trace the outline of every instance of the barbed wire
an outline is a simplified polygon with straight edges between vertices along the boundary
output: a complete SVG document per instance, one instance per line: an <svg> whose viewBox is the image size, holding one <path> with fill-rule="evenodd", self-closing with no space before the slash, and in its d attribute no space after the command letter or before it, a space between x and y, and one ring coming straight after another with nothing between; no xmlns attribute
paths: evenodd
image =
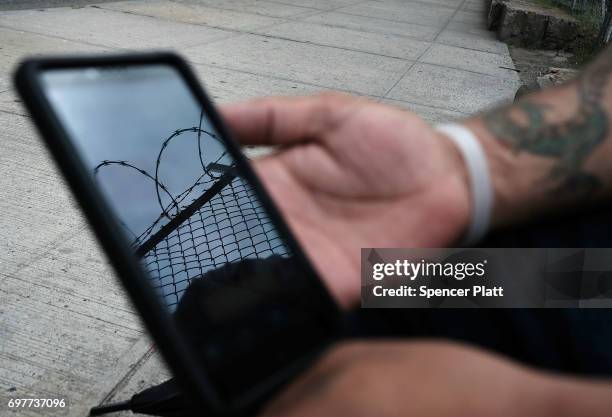
<svg viewBox="0 0 612 417"><path fill-rule="evenodd" d="M219 164L227 155L223 144L214 133L202 128L204 114L200 113L199 125L175 130L163 140L154 162L155 171L151 173L127 160L103 160L94 169L94 175L99 176L103 170L118 167L136 172L154 186L156 203L161 213L143 230L135 233L122 221L123 225L133 237L132 245L136 254L150 273L156 289L171 308L177 304L182 294L192 280L227 263L249 258L263 258L273 255L287 255L288 251L247 182L236 175L233 161L228 165ZM159 170L170 142L188 133L196 134L199 164L202 171L188 187L174 195L162 180ZM223 150L220 155L207 163L203 143L206 139L218 141Z"/></svg>
<svg viewBox="0 0 612 417"><path fill-rule="evenodd" d="M93 170L94 176L97 176L102 168L113 166L118 166L127 168L135 171L151 181L154 185L158 204L160 208L160 215L154 220L152 224L139 235L135 234L123 221L122 224L135 238L133 245L136 245L148 236L159 224L163 218L170 220L180 212L181 208L180 203L198 187L208 185L220 177L213 175L204 162L202 146L202 133L222 144L214 133L202 129L202 123L204 115L202 111L199 118L198 126L186 128L178 129L169 135L162 143L155 162L155 170L154 174L150 174L147 170L141 168L125 160L103 160ZM164 153L171 141L186 133L197 133L198 158L203 172L195 181L192 185L176 196L172 195L165 184L160 180L160 167ZM170 199L170 203L164 207L161 196L162 192ZM227 154L226 150L215 160L211 162L215 164L222 160ZM169 212L173 209L174 213Z"/></svg>

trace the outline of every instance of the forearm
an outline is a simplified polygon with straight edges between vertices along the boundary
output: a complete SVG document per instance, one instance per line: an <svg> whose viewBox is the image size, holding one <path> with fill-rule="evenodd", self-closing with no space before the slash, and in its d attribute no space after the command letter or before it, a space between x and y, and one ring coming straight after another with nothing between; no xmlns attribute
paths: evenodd
<svg viewBox="0 0 612 417"><path fill-rule="evenodd" d="M579 379L564 377L556 377L547 384L536 386L533 394L540 399L534 400L534 415L545 417L581 417L585 416L596 417L609 416L612 405L612 385L608 380L585 379Z"/></svg>
<svg viewBox="0 0 612 417"><path fill-rule="evenodd" d="M612 136L612 50L608 49L589 66L579 78L565 85L528 96L513 105L470 119L465 122L481 141L488 156L495 196L493 222L495 226L510 224L530 217L610 199L612 190Z"/></svg>
<svg viewBox="0 0 612 417"><path fill-rule="evenodd" d="M607 48L576 80L559 87L532 94L511 105L469 119L464 122L477 137L483 146L488 160L494 191L493 226L504 226L541 215L604 202L612 202L612 48ZM608 380L591 380L545 375L546 380L532 387L535 395L525 404L529 410L525 415L558 417L607 416L612 408L612 383Z"/></svg>

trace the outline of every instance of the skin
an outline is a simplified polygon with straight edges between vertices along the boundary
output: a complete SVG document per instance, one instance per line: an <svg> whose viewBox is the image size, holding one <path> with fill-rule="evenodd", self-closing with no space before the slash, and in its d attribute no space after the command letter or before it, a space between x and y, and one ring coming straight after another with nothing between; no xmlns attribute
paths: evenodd
<svg viewBox="0 0 612 417"><path fill-rule="evenodd" d="M359 301L360 251L361 247L441 247L455 244L469 224L470 194L464 162L450 140L412 113L336 93L300 98L268 98L223 107L222 113L236 136L244 145L277 145L277 152L254 162L255 169L337 301L346 308ZM264 410L266 416L362 416L476 417L501 416L568 417L609 415L612 408L612 383L543 373L471 347L445 342L413 341L409 342L361 342L336 346ZM493 227L516 224L525 220L610 199L612 191L612 128L612 87L609 80L612 69L612 50L606 50L578 79L563 86L526 97L514 105L463 121L478 138L486 153L494 191Z"/></svg>
<svg viewBox="0 0 612 417"><path fill-rule="evenodd" d="M460 155L448 139L441 139L425 122L416 116L397 109L348 96L328 93L315 97L262 99L223 108L223 113L232 130L244 145L278 145L282 148L273 155L254 161L254 168L317 268L338 301L346 308L359 300L359 247L438 247L459 239L468 219L470 207L465 170Z"/></svg>
<svg viewBox="0 0 612 417"><path fill-rule="evenodd" d="M579 381L560 376L540 373L481 350L456 344L424 340L416 342L362 342L339 345L322 358L311 370L296 381L263 411L263 417L287 417L336 416L365 417L375 416L394 417L438 417L442 416L463 417L526 417L607 416L612 405L610 385L596 381Z"/></svg>

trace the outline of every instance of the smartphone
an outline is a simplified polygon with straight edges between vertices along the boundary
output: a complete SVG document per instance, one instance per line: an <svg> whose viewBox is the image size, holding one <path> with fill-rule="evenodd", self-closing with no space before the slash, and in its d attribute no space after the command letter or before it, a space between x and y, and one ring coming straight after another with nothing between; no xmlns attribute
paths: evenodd
<svg viewBox="0 0 612 417"><path fill-rule="evenodd" d="M22 63L16 72L15 83L43 138L81 206L103 248L158 347L191 402L202 414L241 415L252 413L288 381L307 366L337 336L340 324L338 309L249 164L187 64L172 52L129 55L30 59Z"/></svg>

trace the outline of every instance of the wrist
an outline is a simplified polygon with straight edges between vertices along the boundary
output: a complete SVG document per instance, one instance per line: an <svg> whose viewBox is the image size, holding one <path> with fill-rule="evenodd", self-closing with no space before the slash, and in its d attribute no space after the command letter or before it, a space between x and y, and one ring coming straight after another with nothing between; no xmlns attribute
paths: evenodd
<svg viewBox="0 0 612 417"><path fill-rule="evenodd" d="M491 227L505 226L526 219L542 209L548 196L542 186L542 180L552 168L546 163L542 163L541 158L518 152L496 138L489 132L480 118L476 117L468 120L464 123L474 134L482 145L487 159L493 192L493 200L491 218Z"/></svg>
<svg viewBox="0 0 612 417"><path fill-rule="evenodd" d="M481 144L471 130L464 126L456 124L445 124L437 127L437 131L447 136L461 156L464 168L467 173L468 195L471 206L469 220L462 239L462 245L472 245L479 241L489 231L492 210L493 194L487 157Z"/></svg>
<svg viewBox="0 0 612 417"><path fill-rule="evenodd" d="M456 220L457 232L452 241L447 241L446 244L453 243L462 239L469 227L471 216L473 210L472 191L470 185L470 175L467 168L465 160L456 144L452 141L448 135L436 129L433 133L436 139L440 144L442 149L441 153L444 157L443 162L439 165L444 166L448 180L448 183L452 185L453 192L446 194L456 196L448 202L455 207L462 207L459 211L463 214L452 218Z"/></svg>

